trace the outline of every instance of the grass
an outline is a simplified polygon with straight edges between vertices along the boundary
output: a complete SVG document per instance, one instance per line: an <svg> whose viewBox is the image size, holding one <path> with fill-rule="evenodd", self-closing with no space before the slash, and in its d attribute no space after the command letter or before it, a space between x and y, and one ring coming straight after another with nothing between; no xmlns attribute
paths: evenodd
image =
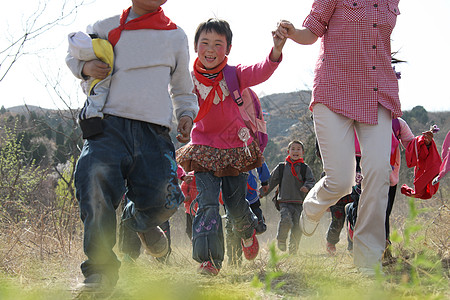
<svg viewBox="0 0 450 300"><path fill-rule="evenodd" d="M293 256L281 254L272 243L275 236L277 218L270 216L269 230L259 237L261 248L260 255L253 261L244 261L241 267L231 267L226 262L217 277L207 277L197 274L198 264L191 257L190 245L184 233L183 215L175 216L172 223L172 237L173 251L168 264L162 264L144 254L134 263L122 263L118 285L109 299L174 299L193 300L212 299L216 300L241 299L350 299L450 299L449 285L448 246L450 214L448 208L422 210L409 206L414 216L393 222L401 225L395 235L392 250L398 262L384 268L385 276L374 278L365 277L354 268L351 255L346 249L345 234L341 234L341 241L337 246L337 256L329 257L325 249L325 231L330 219L325 217L316 234L310 238L303 237L298 254ZM14 234L0 230L0 300L23 299L72 299L76 296L75 287L83 279L78 264L84 259L80 234L72 241L71 254L49 249L58 249L48 240L45 248L28 235L29 230L14 228Z"/></svg>

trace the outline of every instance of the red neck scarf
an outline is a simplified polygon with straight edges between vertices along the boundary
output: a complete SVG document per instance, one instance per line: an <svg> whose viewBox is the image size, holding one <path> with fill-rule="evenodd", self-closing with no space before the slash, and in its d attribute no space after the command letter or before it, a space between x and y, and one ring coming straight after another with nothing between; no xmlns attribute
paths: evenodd
<svg viewBox="0 0 450 300"><path fill-rule="evenodd" d="M286 161L290 163L291 167L291 172L293 176L299 180L299 179L295 170L295 165L297 164L304 163L304 159L302 158L299 159L293 162L290 156L287 156Z"/></svg>
<svg viewBox="0 0 450 300"><path fill-rule="evenodd" d="M162 30L170 30L177 29L177 26L167 17L165 15L161 7L157 11L143 15L130 21L126 23L127 18L131 10L131 6L128 9L124 10L120 18L120 26L110 31L108 35L108 41L112 44L113 48L119 40L123 30L153 29Z"/></svg>
<svg viewBox="0 0 450 300"><path fill-rule="evenodd" d="M196 79L202 84L206 86L212 86L211 90L204 101L201 105L197 116L193 122L197 122L204 118L209 111L212 106L215 97L216 91L221 100L224 95L219 85L220 82L223 78L223 74L222 69L226 66L227 62L227 56L221 63L213 69L206 69L197 57L194 63L194 74ZM209 79L201 74L213 74L220 73L217 77L213 79Z"/></svg>

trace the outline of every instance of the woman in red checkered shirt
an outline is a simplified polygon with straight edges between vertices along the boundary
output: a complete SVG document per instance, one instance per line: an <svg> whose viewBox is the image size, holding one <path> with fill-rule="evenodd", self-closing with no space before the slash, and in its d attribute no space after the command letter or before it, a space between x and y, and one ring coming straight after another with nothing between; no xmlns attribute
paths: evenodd
<svg viewBox="0 0 450 300"><path fill-rule="evenodd" d="M343 196L350 193L355 174L354 128L359 140L362 154L361 167L364 177L354 241L354 263L362 272L372 275L381 264L381 258L385 245L385 237L384 226L389 185L391 130L391 118L401 116L401 112L396 75L391 65L391 53L390 36L400 13L398 7L399 0L315 0L310 13L304 21L302 29L296 29L289 21L280 21L277 31L278 37L289 38L298 43L305 45L314 43L320 38L321 45L316 67L310 108L313 113L315 129L326 174L307 195L301 220L302 228L305 235L312 235L325 210Z"/></svg>

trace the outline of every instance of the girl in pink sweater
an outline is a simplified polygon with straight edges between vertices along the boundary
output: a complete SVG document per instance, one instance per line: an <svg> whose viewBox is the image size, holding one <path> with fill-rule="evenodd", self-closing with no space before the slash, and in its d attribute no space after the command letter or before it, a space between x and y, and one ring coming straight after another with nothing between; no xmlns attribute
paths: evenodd
<svg viewBox="0 0 450 300"><path fill-rule="evenodd" d="M238 106L230 94L224 75L223 69L227 64L227 56L231 50L232 32L226 20L210 19L198 26L195 36L194 46L198 56L195 61L193 74L194 90L198 98L200 108L191 135L191 142L177 151L177 161L187 172L194 171L198 194L198 210L193 223L193 258L201 264L199 270L201 274L217 275L221 267L224 256L224 242L219 205L219 195L221 190L228 217L232 220L237 236L241 237L244 256L250 260L257 256L259 247L254 228L258 220L251 211L248 203L245 199L248 171L262 165L263 158L262 153L250 134L240 114ZM269 56L263 61L252 66L236 65L236 71L240 90L262 83L272 75L281 60L281 53L285 40L273 36L274 46Z"/></svg>

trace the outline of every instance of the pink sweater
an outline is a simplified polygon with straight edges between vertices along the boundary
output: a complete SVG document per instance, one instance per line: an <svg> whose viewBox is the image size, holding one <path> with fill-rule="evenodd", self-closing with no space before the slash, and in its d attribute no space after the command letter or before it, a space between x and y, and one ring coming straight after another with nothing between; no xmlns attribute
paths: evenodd
<svg viewBox="0 0 450 300"><path fill-rule="evenodd" d="M235 148L245 146L238 136L238 132L242 127L246 127L241 116L237 105L229 94L225 100L213 105L208 113L203 119L196 123L191 133L191 144L205 145L216 148L223 149ZM251 66L236 65L236 71L241 91L247 88L261 83L265 81L271 76L278 66L280 62L271 62L268 56L264 61ZM199 106L203 103L204 99L202 99L197 89L195 89L199 102ZM248 144L252 142L252 138L249 139Z"/></svg>

